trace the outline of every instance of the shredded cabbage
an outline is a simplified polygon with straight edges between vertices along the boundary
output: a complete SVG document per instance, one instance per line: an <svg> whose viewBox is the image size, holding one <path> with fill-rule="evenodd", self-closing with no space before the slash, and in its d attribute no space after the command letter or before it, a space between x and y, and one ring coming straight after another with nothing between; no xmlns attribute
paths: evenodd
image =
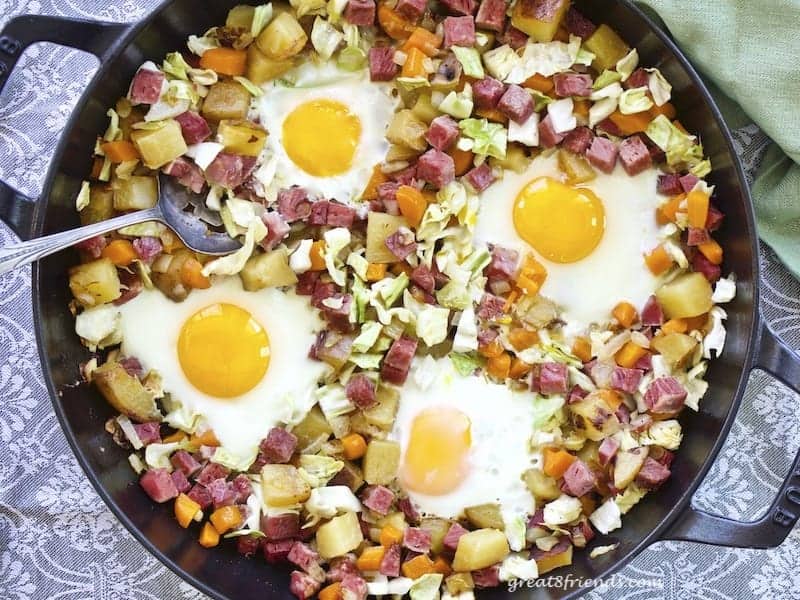
<svg viewBox="0 0 800 600"><path fill-rule="evenodd" d="M564 397L559 395L543 396L536 394L533 399L533 418L532 425L535 430L548 430L553 429L560 423L561 417L561 410L566 401Z"/></svg>
<svg viewBox="0 0 800 600"><path fill-rule="evenodd" d="M536 560L527 558L522 554L511 554L501 563L499 571L499 578L503 581L510 581L514 579L527 580L532 580L537 578L539 574Z"/></svg>
<svg viewBox="0 0 800 600"><path fill-rule="evenodd" d="M116 419L117 422L120 428L132 446L134 450L138 450L145 446L144 445L138 435L130 419L125 415L120 414Z"/></svg>
<svg viewBox="0 0 800 600"><path fill-rule="evenodd" d="M503 45L483 53L483 61L487 71L496 79L504 82L513 69L518 66L521 62L519 55L508 45Z"/></svg>
<svg viewBox="0 0 800 600"><path fill-rule="evenodd" d="M718 280L713 291L712 300L715 304L727 303L733 300L736 294L736 287L735 278L733 273L726 278L722 278Z"/></svg>
<svg viewBox="0 0 800 600"><path fill-rule="evenodd" d="M590 127L594 127L599 123L610 116L618 108L618 102L617 98L605 98L595 102L594 102L589 111L589 121Z"/></svg>
<svg viewBox="0 0 800 600"><path fill-rule="evenodd" d="M453 341L453 352L470 352L478 349L478 338L477 340L478 329L474 309L471 302L464 309L461 314Z"/></svg>
<svg viewBox="0 0 800 600"><path fill-rule="evenodd" d="M191 52L196 55L202 57L206 51L220 47L219 41L215 38L211 37L208 34L201 37L195 35L191 35L188 40L187 45Z"/></svg>
<svg viewBox="0 0 800 600"><path fill-rule="evenodd" d="M428 573L415 580L411 585L408 592L411 600L438 600L440 595L440 588L444 576L440 573Z"/></svg>
<svg viewBox="0 0 800 600"><path fill-rule="evenodd" d="M309 498L305 503L305 507L311 518L311 525L315 524L319 520L332 518L342 512L362 512L362 506L358 499L347 486L327 486L325 487L316 487L311 490L311 494Z"/></svg>
<svg viewBox="0 0 800 600"><path fill-rule="evenodd" d="M664 115L659 115L649 123L645 133L654 143L666 153L667 161L670 166L687 165L691 167L704 162L702 146L698 144L695 136L688 135L680 130Z"/></svg>
<svg viewBox="0 0 800 600"><path fill-rule="evenodd" d="M363 369L374 370L378 369L384 354L378 353L352 353L348 360L355 365Z"/></svg>
<svg viewBox="0 0 800 600"><path fill-rule="evenodd" d="M591 522L599 532L605 535L612 531L616 530L622 526L620 508L613 499L608 499L589 516Z"/></svg>
<svg viewBox="0 0 800 600"><path fill-rule="evenodd" d="M526 543L527 518L523 515L517 515L510 519L509 518L505 528L505 533L508 540L509 546L512 551L517 552L521 551L524 547Z"/></svg>
<svg viewBox="0 0 800 600"><path fill-rule="evenodd" d="M537 73L547 77L566 71L574 64L580 51L580 38L571 35L569 44L558 41L546 43L539 43L529 40L525 47L521 58L513 65L511 70L504 80L508 83L521 83Z"/></svg>
<svg viewBox="0 0 800 600"><path fill-rule="evenodd" d="M104 141L110 142L121 139L123 135L119 125L119 114L113 109L108 109L107 114L110 120L109 125L103 137Z"/></svg>
<svg viewBox="0 0 800 600"><path fill-rule="evenodd" d="M545 524L549 526L566 524L576 519L580 516L582 509L582 505L579 499L562 493L557 499L550 502L545 505L543 511L543 517Z"/></svg>
<svg viewBox="0 0 800 600"><path fill-rule="evenodd" d="M329 60L337 48L344 38L344 34L320 16L317 16L314 21L310 38L314 48L322 59Z"/></svg>
<svg viewBox="0 0 800 600"><path fill-rule="evenodd" d="M597 89L590 94L590 99L593 101L597 101L606 98L619 98L622 94L624 90L618 82L614 82L604 87Z"/></svg>
<svg viewBox="0 0 800 600"><path fill-rule="evenodd" d="M481 60L481 56L477 49L470 47L452 46L451 50L462 65L464 74L469 77L480 79L484 78L485 74Z"/></svg>
<svg viewBox="0 0 800 600"><path fill-rule="evenodd" d="M670 101L672 87L670 83L664 78L659 69L655 68L645 70L650 74L648 80L648 87L652 95L654 101L657 106L662 106Z"/></svg>
<svg viewBox="0 0 800 600"><path fill-rule="evenodd" d="M617 82L621 81L622 75L616 71L609 70L605 70L594 80L592 88L594 90L598 90Z"/></svg>
<svg viewBox="0 0 800 600"><path fill-rule="evenodd" d="M463 376L468 376L473 374L476 370L482 366L481 360L475 354L467 354L455 352L451 352L449 355L450 360L458 373Z"/></svg>
<svg viewBox="0 0 800 600"><path fill-rule="evenodd" d="M362 325L360 333L353 342L352 348L354 352L364 353L369 351L375 344L383 329L383 327L379 322L373 321L368 321Z"/></svg>
<svg viewBox="0 0 800 600"><path fill-rule="evenodd" d="M319 455L301 454L299 463L301 476L307 481L312 488L316 488L324 486L344 467L344 463L329 456Z"/></svg>
<svg viewBox="0 0 800 600"><path fill-rule="evenodd" d="M83 310L75 319L75 329L76 333L92 351L120 343L121 339L120 325L121 321L121 314L118 308L112 304L105 304Z"/></svg>
<svg viewBox="0 0 800 600"><path fill-rule="evenodd" d="M577 121L573 112L574 106L572 98L566 98L550 103L547 107L548 113L552 121L554 130L558 133L564 133L573 130L577 125Z"/></svg>
<svg viewBox="0 0 800 600"><path fill-rule="evenodd" d="M661 446L669 450L677 450L682 440L682 432L680 423L674 419L661 421L655 421L643 434L639 436L639 443L644 446L653 445Z"/></svg>
<svg viewBox="0 0 800 600"><path fill-rule="evenodd" d="M255 8L250 32L253 39L258 37L272 19L273 15L273 7L271 3L260 5Z"/></svg>
<svg viewBox="0 0 800 600"><path fill-rule="evenodd" d="M716 357L720 356L723 350L726 339L726 330L723 322L727 317L726 311L720 307L716 306L710 310L711 329L703 340L703 358L712 358L712 351Z"/></svg>
<svg viewBox="0 0 800 600"><path fill-rule="evenodd" d="M653 107L653 103L647 95L648 88L644 87L627 89L619 96L619 109L622 114L627 115L646 111Z"/></svg>
<svg viewBox="0 0 800 600"><path fill-rule="evenodd" d="M234 471L244 472L248 470L258 456L258 448L254 447L245 455L238 455L223 447L218 447L212 456L211 461Z"/></svg>
<svg viewBox="0 0 800 600"><path fill-rule="evenodd" d="M506 157L508 132L501 124L490 122L486 119L464 118L459 124L460 130L467 139L469 148L464 148L463 139L459 142L459 147L463 150L470 150L476 154L484 156L492 156L501 160Z"/></svg>
<svg viewBox="0 0 800 600"><path fill-rule="evenodd" d="M616 496L614 500L619 508L621 514L625 514L643 498L646 494L648 490L638 487L637 483L631 483L624 491L622 494Z"/></svg>
<svg viewBox="0 0 800 600"><path fill-rule="evenodd" d="M224 145L214 142L204 142L198 144L192 145L187 148L186 155L193 159L200 168L205 171L216 158L224 149Z"/></svg>
<svg viewBox="0 0 800 600"><path fill-rule="evenodd" d="M535 111L524 124L520 124L512 120L509 121L508 134L508 141L516 141L530 147L535 147L539 145L539 132L538 128L539 122L539 115Z"/></svg>
<svg viewBox="0 0 800 600"><path fill-rule="evenodd" d="M621 81L626 82L638 65L639 60L638 51L634 48L624 57L616 63L616 71L621 75Z"/></svg>
<svg viewBox="0 0 800 600"><path fill-rule="evenodd" d="M203 267L202 272L206 277L213 275L233 275L237 274L241 271L252 254L256 244L262 240L267 234L267 228L260 219L254 218L251 221L246 233L244 244L240 249L233 253L219 258L209 262Z"/></svg>
<svg viewBox="0 0 800 600"><path fill-rule="evenodd" d="M461 92L451 91L438 106L438 110L447 114L457 119L467 119L471 114L474 106L473 101L471 85L466 84Z"/></svg>
<svg viewBox="0 0 800 600"><path fill-rule="evenodd" d="M178 450L184 449L188 446L185 440L180 442L164 443L157 443L149 444L145 449L145 462L151 468L163 468L172 472L173 467L169 459L172 454Z"/></svg>
<svg viewBox="0 0 800 600"><path fill-rule="evenodd" d="M442 342L447 338L450 311L446 308L424 304L416 315L416 334L426 345L433 346Z"/></svg>
<svg viewBox="0 0 800 600"><path fill-rule="evenodd" d="M80 212L87 207L90 203L90 191L91 193L90 183L87 181L83 181L79 193L76 198L76 210Z"/></svg>
<svg viewBox="0 0 800 600"><path fill-rule="evenodd" d="M241 85L254 97L261 97L264 93L262 89L250 80L245 77L241 76L236 76L232 78Z"/></svg>
<svg viewBox="0 0 800 600"><path fill-rule="evenodd" d="M345 415L355 410L355 405L347 398L344 387L338 384L332 384L320 387L315 392L315 396L320 407L325 416L329 420L336 417Z"/></svg>

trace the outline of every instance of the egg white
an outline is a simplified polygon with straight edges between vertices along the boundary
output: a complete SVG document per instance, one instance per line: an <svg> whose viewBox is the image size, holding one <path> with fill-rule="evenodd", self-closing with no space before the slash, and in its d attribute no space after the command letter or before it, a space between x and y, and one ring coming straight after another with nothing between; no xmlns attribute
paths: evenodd
<svg viewBox="0 0 800 600"><path fill-rule="evenodd" d="M435 367L416 358L412 371L412 375L402 389L397 416L389 438L401 444L401 462L408 447L413 420L422 411L437 407L457 409L466 415L471 423L471 443L468 473L457 488L446 494L434 496L408 490L409 497L422 514L450 518L461 517L465 508L488 503L499 503L506 525L534 511L534 499L520 477L526 470L540 464L540 454L531 450L530 445L534 419L533 402L534 396L529 392L515 391L504 385L492 383L481 376L461 376L454 369L450 360L445 358L437 361ZM435 380L428 386L421 387L415 374L421 367L436 373Z"/></svg>
<svg viewBox="0 0 800 600"><path fill-rule="evenodd" d="M317 381L326 374L327 365L308 359L308 352L315 338L315 332L323 328L321 320L306 298L274 288L249 293L243 289L239 277L216 278L207 290L194 290L183 303L175 303L156 290L147 290L119 308L121 316L122 353L139 359L146 370L155 369L162 377L164 390L190 414L197 414L205 420L225 449L242 458L253 455L259 443L276 424L288 421L293 414L305 414L313 404ZM197 389L184 375L178 356L178 341L183 324L198 311L216 303L229 303L248 311L267 332L270 342L270 363L265 376L254 388L239 397L227 399L210 396Z"/></svg>
<svg viewBox="0 0 800 600"><path fill-rule="evenodd" d="M390 84L370 82L368 70L349 72L338 69L333 62L319 64L308 62L284 75L283 79L264 85L264 93L257 103L261 122L269 132L263 159L270 173L274 170L274 177L267 190L267 199L273 199L279 189L295 185L303 186L312 197L338 200L347 204L359 198L370 178L375 165L384 162L389 146L384 136L399 102ZM320 177L307 173L292 161L283 145L283 122L300 104L319 99L338 101L347 106L350 112L359 118L361 125L361 136L350 170L342 174L329 177Z"/></svg>
<svg viewBox="0 0 800 600"><path fill-rule="evenodd" d="M483 192L474 238L479 243L492 243L517 249L523 255L533 253L549 272L540 293L557 303L562 309L562 318L566 323L564 332L567 336L579 334L593 324L607 323L616 304L625 299L640 310L661 280L649 271L642 256L660 243L660 229L655 217L656 209L665 199L656 191L658 171L653 168L631 178L619 165L610 175L598 171L596 179L579 186L592 190L602 202L605 210L605 232L600 242L590 255L574 263L559 264L545 259L520 237L513 223L513 206L518 193L533 179L545 176L564 181L565 177L559 169L557 155L550 153L537 156L522 175L507 169L502 179Z"/></svg>

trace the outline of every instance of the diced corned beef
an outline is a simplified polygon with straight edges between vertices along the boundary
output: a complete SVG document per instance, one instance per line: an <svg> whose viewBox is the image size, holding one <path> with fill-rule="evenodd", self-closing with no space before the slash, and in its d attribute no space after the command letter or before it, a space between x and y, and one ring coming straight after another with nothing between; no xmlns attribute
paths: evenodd
<svg viewBox="0 0 800 600"><path fill-rule="evenodd" d="M212 506L212 500L210 494L206 488L199 484L195 484L187 494L187 496L198 504L203 511Z"/></svg>
<svg viewBox="0 0 800 600"><path fill-rule="evenodd" d="M116 306L120 306L125 304L140 294L144 287L143 283L138 274L127 270L122 270L119 273L121 295L112 303ZM132 372L130 360L137 360L135 359L123 359L120 361L129 373L140 378L144 376L144 372L140 364L136 372Z"/></svg>
<svg viewBox="0 0 800 600"><path fill-rule="evenodd" d="M571 544L568 537L559 537L558 543L549 550L543 550L535 546L531 549L530 558L536 560L540 560L547 557L559 555L566 551Z"/></svg>
<svg viewBox="0 0 800 600"><path fill-rule="evenodd" d="M296 285L295 290L296 294L306 296L311 296L314 292L316 286L321 276L321 272L309 271L298 275L298 282Z"/></svg>
<svg viewBox="0 0 800 600"><path fill-rule="evenodd" d="M252 493L253 492L252 483L246 474L238 474L231 483L235 496L235 504L245 504L247 500Z"/></svg>
<svg viewBox="0 0 800 600"><path fill-rule="evenodd" d="M648 457L645 461L637 475L635 480L638 485L647 489L653 489L658 487L670 477L671 473L670 469L666 466L657 461L652 458Z"/></svg>
<svg viewBox="0 0 800 600"><path fill-rule="evenodd" d="M195 193L201 193L206 184L205 176L199 166L183 157L179 157L164 167L162 170L165 174L176 178L180 184Z"/></svg>
<svg viewBox="0 0 800 600"><path fill-rule="evenodd" d="M465 179L476 192L481 192L488 188L496 179L493 171L488 162L485 162L480 165L472 169L465 175Z"/></svg>
<svg viewBox="0 0 800 600"><path fill-rule="evenodd" d="M394 501L395 495L389 488L379 485L373 485L365 488L361 493L361 501L367 508L383 516L388 514Z"/></svg>
<svg viewBox="0 0 800 600"><path fill-rule="evenodd" d="M721 275L721 267L711 262L700 252L696 252L691 261L693 270L701 273L706 277L709 282L714 283L720 279Z"/></svg>
<svg viewBox="0 0 800 600"><path fill-rule="evenodd" d="M652 424L653 420L651 416L647 414L640 414L631 420L630 426L631 430L637 433L640 433L648 428Z"/></svg>
<svg viewBox="0 0 800 600"><path fill-rule="evenodd" d="M292 433L280 427L273 427L269 432L266 438L261 442L260 449L268 463L279 464L284 464L289 462L297 447L297 437Z"/></svg>
<svg viewBox="0 0 800 600"><path fill-rule="evenodd" d="M477 336L479 347L485 347L492 343L500 335L497 331L493 329L479 329Z"/></svg>
<svg viewBox="0 0 800 600"><path fill-rule="evenodd" d="M319 200L312 203L310 214L308 218L308 224L314 226L323 226L327 224L327 219L328 209L331 203L329 200Z"/></svg>
<svg viewBox="0 0 800 600"><path fill-rule="evenodd" d="M261 546L261 539L254 535L242 535L237 538L237 553L247 558L252 558L257 553Z"/></svg>
<svg viewBox="0 0 800 600"><path fill-rule="evenodd" d="M391 544L386 550L380 565L379 572L388 577L398 577L400 573L401 557L401 546L398 544Z"/></svg>
<svg viewBox="0 0 800 600"><path fill-rule="evenodd" d="M565 134L556 132L553 125L551 116L548 114L545 118L540 121L538 125L540 145L544 148L551 148L556 146L563 141Z"/></svg>
<svg viewBox="0 0 800 600"><path fill-rule="evenodd" d="M420 519L420 515L414 506L409 497L402 497L397 500L397 506L405 516L407 521L412 524L418 523Z"/></svg>
<svg viewBox="0 0 800 600"><path fill-rule="evenodd" d="M212 131L206 119L196 112L192 111L188 111L175 118L181 127L183 138L187 145L193 145L203 142L211 136Z"/></svg>
<svg viewBox="0 0 800 600"><path fill-rule="evenodd" d="M506 16L506 4L505 0L482 0L477 13L475 20L476 25L480 28L486 30L501 32L505 24Z"/></svg>
<svg viewBox="0 0 800 600"><path fill-rule="evenodd" d="M420 18L423 14L427 5L427 0L398 0L396 7L397 11L409 19L414 21Z"/></svg>
<svg viewBox="0 0 800 600"><path fill-rule="evenodd" d="M105 236L99 235L75 244L76 248L84 252L88 253L91 257L96 259L101 257L102 251L106 246L108 242Z"/></svg>
<svg viewBox="0 0 800 600"><path fill-rule="evenodd" d="M514 84L508 86L505 92L497 104L497 109L514 121L519 124L525 123L533 113L535 107L533 99L530 93L526 89Z"/></svg>
<svg viewBox="0 0 800 600"><path fill-rule="evenodd" d="M235 505L236 493L232 486L232 484L221 478L210 482L206 486L210 494L215 509L225 506Z"/></svg>
<svg viewBox="0 0 800 600"><path fill-rule="evenodd" d="M152 443L161 443L160 428L160 423L156 422L147 422L149 423L135 424L133 426L141 442L146 446ZM124 360L131 360L130 356ZM141 365L140 366L140 372L142 372ZM141 375L134 375L138 377Z"/></svg>
<svg viewBox="0 0 800 600"><path fill-rule="evenodd" d="M328 565L327 576L327 582L340 582L347 574L358 574L359 572L354 559L352 555L346 555L334 558L333 558Z"/></svg>
<svg viewBox="0 0 800 600"><path fill-rule="evenodd" d="M587 396L588 392L579 386L575 385L570 391L567 400L567 404L573 404L579 401Z"/></svg>
<svg viewBox="0 0 800 600"><path fill-rule="evenodd" d="M627 406L622 402L617 408L614 413L618 421L623 424L628 424L631 418L630 411Z"/></svg>
<svg viewBox="0 0 800 600"><path fill-rule="evenodd" d="M576 154L584 154L592 144L594 137L594 135L589 127L581 126L569 132L565 136L562 145L565 149Z"/></svg>
<svg viewBox="0 0 800 600"><path fill-rule="evenodd" d="M490 321L495 320L504 315L504 310L506 302L503 298L487 293L482 296L477 312L477 315L480 319Z"/></svg>
<svg viewBox="0 0 800 600"><path fill-rule="evenodd" d="M174 468L180 470L188 477L192 476L201 468L201 464L191 454L184 450L178 450L170 456L170 461Z"/></svg>
<svg viewBox="0 0 800 600"><path fill-rule="evenodd" d="M262 541L262 548L265 560L272 564L285 562L291 549L294 544L294 540L286 539L288 540L270 541Z"/></svg>
<svg viewBox="0 0 800 600"><path fill-rule="evenodd" d="M312 295L311 304L320 310L324 308L323 301L333 297L336 293L336 285L332 282L319 280L315 286Z"/></svg>
<svg viewBox="0 0 800 600"><path fill-rule="evenodd" d="M635 70L623 84L625 88L629 89L645 87L648 87L649 81L649 74L644 68L640 67Z"/></svg>
<svg viewBox="0 0 800 600"><path fill-rule="evenodd" d="M414 233L408 228L402 227L385 239L385 245L398 260L404 260L409 256L416 251L416 243Z"/></svg>
<svg viewBox="0 0 800 600"><path fill-rule="evenodd" d="M425 137L429 144L438 150L444 151L450 148L458 138L460 134L458 123L448 115L442 115L433 119L427 132Z"/></svg>
<svg viewBox="0 0 800 600"><path fill-rule="evenodd" d="M699 181L699 178L694 175L690 173L681 177L680 180L681 185L684 192L687 193L691 192Z"/></svg>
<svg viewBox="0 0 800 600"><path fill-rule="evenodd" d="M698 228L690 227L687 232L687 246L699 246L700 244L707 243L711 238L707 229L702 228Z"/></svg>
<svg viewBox="0 0 800 600"><path fill-rule="evenodd" d="M292 547L287 556L288 561L297 566L310 575L316 580L321 582L325 580L325 575L320 565L320 559L319 554L308 545L297 540Z"/></svg>
<svg viewBox="0 0 800 600"><path fill-rule="evenodd" d="M717 230L721 225L725 215L712 204L709 204L708 213L705 225L705 227L708 231L713 232Z"/></svg>
<svg viewBox="0 0 800 600"><path fill-rule="evenodd" d="M578 548L585 548L588 543L595 537L595 533L590 523L584 515L580 520L578 524L570 528L569 535L573 545Z"/></svg>
<svg viewBox="0 0 800 600"><path fill-rule="evenodd" d="M649 168L652 164L652 159L648 148L639 136L633 136L623 140L619 146L619 158L623 167L629 176L633 176L638 174Z"/></svg>
<svg viewBox="0 0 800 600"><path fill-rule="evenodd" d="M493 565L482 569L470 572L474 583L477 588L489 588L496 587L500 584L499 571L499 565Z"/></svg>
<svg viewBox="0 0 800 600"><path fill-rule="evenodd" d="M469 531L457 522L454 522L450 527L443 540L444 549L445 548L454 552L457 548L459 539Z"/></svg>
<svg viewBox="0 0 800 600"><path fill-rule="evenodd" d="M476 6L475 0L440 0L440 4L446 7L452 13L460 15L471 15L475 12Z"/></svg>
<svg viewBox="0 0 800 600"><path fill-rule="evenodd" d="M261 518L261 529L267 540L272 541L294 539L298 537L300 530L299 514L295 513L283 513L275 515L263 515Z"/></svg>
<svg viewBox="0 0 800 600"><path fill-rule="evenodd" d="M409 550L423 554L428 552L431 547L431 533L424 529L415 527L407 527L404 532L403 542L403 546Z"/></svg>
<svg viewBox="0 0 800 600"><path fill-rule="evenodd" d="M572 5L566 14L565 25L569 33L577 36L586 39L592 35L596 29L595 24L587 18Z"/></svg>
<svg viewBox="0 0 800 600"><path fill-rule="evenodd" d="M211 183L232 189L238 188L250 177L255 167L257 159L254 157L243 156L221 152L209 166L206 171L206 176Z"/></svg>
<svg viewBox="0 0 800 600"><path fill-rule="evenodd" d="M352 228L356 214L354 209L339 203L331 202L328 207L327 212L327 225L333 227L337 227Z"/></svg>
<svg viewBox="0 0 800 600"><path fill-rule="evenodd" d="M165 502L178 496L178 491L169 471L163 468L157 468L146 471L140 479L140 485L152 500L159 503Z"/></svg>
<svg viewBox="0 0 800 600"><path fill-rule="evenodd" d="M611 388L617 390L632 394L637 390L643 375L641 371L637 369L626 368L617 366L612 372L611 377Z"/></svg>
<svg viewBox="0 0 800 600"><path fill-rule="evenodd" d="M657 192L664 195L671 196L677 195L683 192L683 189L680 183L680 175L672 173L667 173L659 175L657 185Z"/></svg>
<svg viewBox="0 0 800 600"><path fill-rule="evenodd" d="M568 372L567 367L564 363L550 362L541 363L539 374L539 385L541 394L555 394L566 393L568 388Z"/></svg>
<svg viewBox="0 0 800 600"><path fill-rule="evenodd" d="M341 596L342 600L366 600L368 590L366 582L360 575L348 574L341 580Z"/></svg>
<svg viewBox="0 0 800 600"><path fill-rule="evenodd" d="M134 249L141 260L150 265L156 257L163 251L163 246L159 238L153 237L143 237L134 240L133 245Z"/></svg>
<svg viewBox="0 0 800 600"><path fill-rule="evenodd" d="M655 460L666 467L670 468L675 456L674 453L662 447L658 446L651 446L649 457Z"/></svg>
<svg viewBox="0 0 800 600"><path fill-rule="evenodd" d="M589 375L597 386L601 388L609 388L611 384L611 378L615 364L607 362L595 360L590 363L587 363L587 370Z"/></svg>
<svg viewBox="0 0 800 600"><path fill-rule="evenodd" d="M612 437L605 437L598 448L598 460L600 464L604 466L609 464L618 451L621 443Z"/></svg>
<svg viewBox="0 0 800 600"><path fill-rule="evenodd" d="M563 475L564 482L561 489L566 493L576 497L582 496L592 490L596 482L596 476L584 461L577 459L566 470Z"/></svg>
<svg viewBox="0 0 800 600"><path fill-rule="evenodd" d="M385 381L399 385L405 383L412 361L417 349L418 343L416 339L404 335L395 340L384 358L381 372L381 376Z"/></svg>
<svg viewBox="0 0 800 600"><path fill-rule="evenodd" d="M529 36L509 23L506 28L501 37L500 42L509 45L512 49L516 50L525 46L529 38Z"/></svg>
<svg viewBox="0 0 800 600"><path fill-rule="evenodd" d="M183 472L179 470L174 470L171 474L172 479L174 484L176 488L179 493L185 493L189 491L192 486Z"/></svg>
<svg viewBox="0 0 800 600"><path fill-rule="evenodd" d="M687 396L687 392L677 379L673 377L661 377L654 380L648 387L644 396L644 401L649 410L654 413L670 413L678 410L682 408Z"/></svg>
<svg viewBox="0 0 800 600"><path fill-rule="evenodd" d="M616 164L619 151L614 142L604 137L596 136L586 153L586 157L593 166L606 173L611 173L614 169Z"/></svg>
<svg viewBox="0 0 800 600"><path fill-rule="evenodd" d="M306 600L315 596L321 587L321 583L306 573L299 571L292 571L290 577L290 592L300 600Z"/></svg>
<svg viewBox="0 0 800 600"><path fill-rule="evenodd" d="M641 312L641 321L643 326L661 326L664 322L664 316L663 311L655 296L651 294Z"/></svg>
<svg viewBox="0 0 800 600"><path fill-rule="evenodd" d="M268 251L273 249L289 234L290 226L277 211L266 211L262 216L262 221L267 228L267 234L260 242L261 247Z"/></svg>
<svg viewBox="0 0 800 600"><path fill-rule="evenodd" d="M160 71L155 71L147 69L139 69L133 79L130 90L130 100L133 105L144 104L155 104L160 99L162 87L165 80L165 75Z"/></svg>
<svg viewBox="0 0 800 600"><path fill-rule="evenodd" d="M563 98L570 97L587 97L591 94L592 88L592 79L590 75L582 73L558 73L554 75L554 87L556 95Z"/></svg>
<svg viewBox="0 0 800 600"><path fill-rule="evenodd" d="M309 217L311 213L311 205L307 192L304 188L297 186L292 187L280 190L277 197L278 211L287 223L291 223L298 220L303 220Z"/></svg>
<svg viewBox="0 0 800 600"><path fill-rule="evenodd" d="M376 13L376 4L374 0L349 0L345 10L345 18L350 24L358 26L370 26L374 24Z"/></svg>
<svg viewBox="0 0 800 600"><path fill-rule="evenodd" d="M346 392L347 398L355 404L359 409L367 409L375 404L376 392L376 386L374 380L363 374L357 374L350 377L346 386Z"/></svg>
<svg viewBox="0 0 800 600"><path fill-rule="evenodd" d="M477 81L472 84L473 97L476 108L491 109L496 108L498 103L503 96L506 90L506 85L491 77L485 77L484 79Z"/></svg>
<svg viewBox="0 0 800 600"><path fill-rule="evenodd" d="M418 177L417 172L416 163L399 171L396 171L389 174L389 178L393 181L401 185L413 185Z"/></svg>
<svg viewBox="0 0 800 600"><path fill-rule="evenodd" d="M519 252L516 250L496 245L491 248L491 260L484 272L489 281L508 281L512 279L516 273L519 259Z"/></svg>
<svg viewBox="0 0 800 600"><path fill-rule="evenodd" d="M394 62L394 49L390 47L371 47L368 53L370 77L370 81L382 81L380 82L390 81L394 78L397 72L397 66Z"/></svg>
<svg viewBox="0 0 800 600"><path fill-rule="evenodd" d="M620 137L624 135L622 131L610 118L606 118L598 123L595 127L596 130L605 132L613 136Z"/></svg>
<svg viewBox="0 0 800 600"><path fill-rule="evenodd" d="M449 48L453 46L472 47L475 43L476 39L475 28L475 22L472 16L464 16L462 17L446 17L443 22L444 36L444 47Z"/></svg>
<svg viewBox="0 0 800 600"><path fill-rule="evenodd" d="M196 478L196 482L206 486L215 480L222 478L222 479L226 478L231 473L227 468L217 463L209 462L200 472Z"/></svg>
<svg viewBox="0 0 800 600"><path fill-rule="evenodd" d="M412 282L426 292L433 293L435 289L435 278L432 270L424 264L421 264L413 270L410 277Z"/></svg>
<svg viewBox="0 0 800 600"><path fill-rule="evenodd" d="M648 352L643 355L637 361L634 365L634 368L641 370L644 373L651 371L653 367L652 364L652 354Z"/></svg>
<svg viewBox="0 0 800 600"><path fill-rule="evenodd" d="M652 164L658 164L664 162L666 158L666 155L664 151L647 136L645 135L640 137L647 148L651 158Z"/></svg>
<svg viewBox="0 0 800 600"><path fill-rule="evenodd" d="M417 163L417 177L437 188L441 188L452 182L455 178L455 166L453 158L449 155L439 150L431 149L421 155Z"/></svg>

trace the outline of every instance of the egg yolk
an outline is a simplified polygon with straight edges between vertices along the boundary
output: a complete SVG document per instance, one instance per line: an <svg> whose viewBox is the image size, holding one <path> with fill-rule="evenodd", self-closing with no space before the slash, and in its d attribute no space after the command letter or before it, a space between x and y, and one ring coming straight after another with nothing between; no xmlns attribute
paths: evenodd
<svg viewBox="0 0 800 600"><path fill-rule="evenodd" d="M264 376L268 368L270 360L270 344L268 334L249 312L233 304L219 303L208 306L193 315L183 324L178 341L178 354L181 367L188 380L201 392L220 398L234 398L254 388Z"/></svg>
<svg viewBox="0 0 800 600"><path fill-rule="evenodd" d="M302 169L313 176L328 177L342 174L350 169L361 137L361 123L358 117L350 112L346 105L336 101L324 99L318 99L303 103L290 113L283 122L283 146L291 160Z"/></svg>
<svg viewBox="0 0 800 600"><path fill-rule="evenodd" d="M408 489L428 495L442 495L456 489L468 472L468 455L471 444L470 419L463 413L455 409L445 408L424 410L416 416L412 423L408 444L401 469L401 480Z"/></svg>
<svg viewBox="0 0 800 600"><path fill-rule="evenodd" d="M597 247L603 236L605 228L605 212L602 201L589 189L572 187L549 177L541 177L533 180L522 189L515 201L513 211L514 226L519 235L543 257L557 263L569 263L576 262L586 257Z"/></svg>

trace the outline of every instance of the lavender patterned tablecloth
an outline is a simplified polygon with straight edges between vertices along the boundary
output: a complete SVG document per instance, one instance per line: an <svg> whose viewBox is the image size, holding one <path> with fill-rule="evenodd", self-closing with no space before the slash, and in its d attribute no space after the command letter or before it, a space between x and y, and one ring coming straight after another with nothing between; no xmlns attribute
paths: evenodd
<svg viewBox="0 0 800 600"><path fill-rule="evenodd" d="M28 269L0 279L0 600L83 599L121 600L142 599L183 600L206 598L160 564L131 537L99 499L74 458L54 416L39 367L32 324L30 274ZM782 600L800 597L800 526L781 547L767 551L719 548L689 543L664 542L653 545L621 572L622 581L652 580L660 589L603 585L588 594L588 598L741 600L752 598ZM791 391L758 371L752 375L742 409L731 436L693 502L697 507L735 519L750 520L763 514L781 482L800 443L800 401ZM72 50L42 43L29 49L0 100L0 177L33 197L38 194L55 142L86 83L97 66L94 57ZM158 3L154 0L0 0L0 26L13 16L26 13L56 14L118 21L133 21L145 15ZM762 251L763 305L770 324L795 348L800 348L800 286L767 249ZM736 131L737 147L749 172L753 170L768 139L753 125ZM5 226L0 226L0 245L14 238Z"/></svg>

